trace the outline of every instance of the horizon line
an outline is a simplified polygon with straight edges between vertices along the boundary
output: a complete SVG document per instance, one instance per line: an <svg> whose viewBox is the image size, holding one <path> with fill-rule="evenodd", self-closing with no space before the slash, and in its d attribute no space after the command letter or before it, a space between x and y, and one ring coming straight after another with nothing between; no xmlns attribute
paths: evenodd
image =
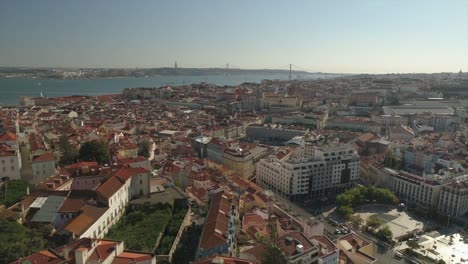
<svg viewBox="0 0 468 264"><path fill-rule="evenodd" d="M161 67L83 67L61 66L56 67L54 66L0 66L0 68L14 68L37 69L134 69L174 69L174 67L165 66ZM365 72L355 73L345 72L341 73L335 72L323 72L319 71L299 70L292 70L292 72L304 72L310 74L333 74L337 75L341 74L352 75L381 75L404 74L426 74L461 73L467 73L463 72L463 68L458 71L451 71L429 72L385 72L373 73ZM266 71L268 70L285 71L289 71L288 69L268 68L230 68L227 70L262 70ZM215 69L226 70L226 68L216 67L177 67L177 69Z"/></svg>

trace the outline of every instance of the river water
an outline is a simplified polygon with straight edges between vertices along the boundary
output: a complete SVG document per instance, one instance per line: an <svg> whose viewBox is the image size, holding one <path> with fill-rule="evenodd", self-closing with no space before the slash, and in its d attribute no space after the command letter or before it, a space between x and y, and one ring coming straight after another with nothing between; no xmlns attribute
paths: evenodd
<svg viewBox="0 0 468 264"><path fill-rule="evenodd" d="M166 85L172 85L174 86L205 82L220 85L237 85L246 82L260 82L265 79L279 79L284 80L288 78L288 74L246 74L244 75L226 75L184 76L163 76L143 78L108 78L86 79L43 79L21 78L0 78L0 105L14 105L18 104L21 97L26 96L39 97L41 93L46 97L52 97L72 95L90 95L113 94L120 93L124 88L143 87L158 87ZM310 74L299 77L305 79L328 78L335 76L330 75L314 74Z"/></svg>

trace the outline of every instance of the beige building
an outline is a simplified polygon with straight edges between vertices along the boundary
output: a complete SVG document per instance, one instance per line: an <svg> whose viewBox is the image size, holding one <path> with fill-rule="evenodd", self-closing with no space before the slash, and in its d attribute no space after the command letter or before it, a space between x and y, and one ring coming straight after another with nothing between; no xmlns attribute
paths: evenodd
<svg viewBox="0 0 468 264"><path fill-rule="evenodd" d="M439 204L438 205L438 210L441 214L445 215L449 215L453 217L462 216L468 212L468 185L467 181L452 181L451 183L445 184L440 192Z"/></svg>
<svg viewBox="0 0 468 264"><path fill-rule="evenodd" d="M319 254L318 250L314 245L303 233L299 232L291 232L286 235L279 238L273 243L283 254L286 258L288 264L319 264Z"/></svg>
<svg viewBox="0 0 468 264"><path fill-rule="evenodd" d="M263 107L266 108L292 109L298 109L302 107L302 98L295 96L288 96L286 93L285 95L279 94L270 94L264 93L263 96Z"/></svg>
<svg viewBox="0 0 468 264"><path fill-rule="evenodd" d="M372 243L359 236L353 232L349 234L337 239L336 245L344 255L346 255L347 259L351 260L351 263L367 264L376 263L377 259L375 257L376 246Z"/></svg>
<svg viewBox="0 0 468 264"><path fill-rule="evenodd" d="M20 173L21 165L18 153L18 151L4 144L0 144L0 181L8 179L12 180L21 179Z"/></svg>
<svg viewBox="0 0 468 264"><path fill-rule="evenodd" d="M54 157L52 153L46 153L41 155L33 157L32 162L32 179L29 181L36 184L39 183L56 174L55 167L55 161Z"/></svg>
<svg viewBox="0 0 468 264"><path fill-rule="evenodd" d="M372 120L380 125L380 126L385 127L393 126L406 125L408 122L407 118L397 115L377 115L379 116L374 116L373 115Z"/></svg>
<svg viewBox="0 0 468 264"><path fill-rule="evenodd" d="M224 151L223 156L223 164L229 168L237 172L240 176L244 178L248 178L252 176L254 172L253 160L253 156L248 150L228 148Z"/></svg>
<svg viewBox="0 0 468 264"><path fill-rule="evenodd" d="M257 183L264 188L271 190L293 201L306 201L329 196L340 193L346 188L351 187L358 178L360 163L359 156L354 148L350 145L324 146L320 146L306 143L306 146L300 148L302 153L302 157L292 157L280 160L275 156L270 156L259 161L256 166L256 175Z"/></svg>
<svg viewBox="0 0 468 264"><path fill-rule="evenodd" d="M439 196L442 186L439 182L435 181L427 180L419 176L405 172L400 172L394 177L393 184L393 190L398 197L403 200L407 203L416 205L427 208L432 208L436 209L438 205L439 200Z"/></svg>

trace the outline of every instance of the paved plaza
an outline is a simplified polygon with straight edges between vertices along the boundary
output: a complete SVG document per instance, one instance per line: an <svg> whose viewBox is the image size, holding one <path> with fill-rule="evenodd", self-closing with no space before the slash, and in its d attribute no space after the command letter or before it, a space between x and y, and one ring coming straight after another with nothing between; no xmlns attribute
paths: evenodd
<svg viewBox="0 0 468 264"><path fill-rule="evenodd" d="M421 254L429 257L435 260L439 260L441 259L445 261L445 263L463 263L468 262L468 240L464 240L463 236L457 233L447 234L448 235L441 234L437 231L433 231L422 236L418 243L421 247L415 251ZM397 248L397 250L402 250L407 248L406 242Z"/></svg>
<svg viewBox="0 0 468 264"><path fill-rule="evenodd" d="M367 219L373 215L375 215L386 225L388 225L393 234L393 238L397 238L410 232L422 230L424 225L423 223L413 218L403 211L401 212L396 209L392 209L385 206L373 205L360 207L356 214L360 215L364 223L366 223Z"/></svg>

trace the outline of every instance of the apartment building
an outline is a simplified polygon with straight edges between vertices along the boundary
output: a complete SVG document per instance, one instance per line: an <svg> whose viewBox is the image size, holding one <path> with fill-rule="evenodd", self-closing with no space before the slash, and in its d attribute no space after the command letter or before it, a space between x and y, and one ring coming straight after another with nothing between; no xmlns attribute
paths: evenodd
<svg viewBox="0 0 468 264"><path fill-rule="evenodd" d="M0 180L16 180L21 178L20 172L21 164L19 156L18 151L9 146L5 144L0 144Z"/></svg>
<svg viewBox="0 0 468 264"><path fill-rule="evenodd" d="M299 232L292 232L280 237L274 241L274 245L281 251L286 258L288 264L319 264L319 254L318 250L314 245L303 233Z"/></svg>
<svg viewBox="0 0 468 264"><path fill-rule="evenodd" d="M360 162L359 156L354 148L349 145L325 145L321 146L306 140L306 144L303 148L303 157L291 157L285 160L279 160L275 155L258 161L256 175L258 184L266 189L269 189L293 201L306 201L323 197L332 196L351 186L358 179Z"/></svg>
<svg viewBox="0 0 468 264"><path fill-rule="evenodd" d="M409 204L417 205L426 208L432 208L436 209L439 201L440 192L442 187L440 183L434 180L428 180L422 177L409 173L401 171L394 176L393 185L393 190L398 197L402 200Z"/></svg>
<svg viewBox="0 0 468 264"><path fill-rule="evenodd" d="M339 262L339 250L333 242L327 236L323 235L314 235L311 240L314 245L318 248L319 255L318 262L320 264L338 264Z"/></svg>
<svg viewBox="0 0 468 264"><path fill-rule="evenodd" d="M223 156L222 164L223 164L235 171L241 176L245 178L248 178L252 176L254 171L254 167L253 156L249 150L245 150L239 147L234 148L229 148L224 151Z"/></svg>
<svg viewBox="0 0 468 264"><path fill-rule="evenodd" d="M32 179L29 181L36 184L41 182L45 180L50 177L54 176L56 172L55 164L55 160L53 154L48 152L37 156L32 157Z"/></svg>
<svg viewBox="0 0 468 264"><path fill-rule="evenodd" d="M449 215L455 217L462 216L468 212L468 181L455 180L443 186L440 192L439 204L438 205L438 210L441 214L445 215Z"/></svg>
<svg viewBox="0 0 468 264"><path fill-rule="evenodd" d="M198 248L197 257L199 259L219 255L227 254L230 252L234 252L235 246L235 226L236 210L232 202L232 198L227 194L221 192L213 195L211 199L210 206L206 219Z"/></svg>

